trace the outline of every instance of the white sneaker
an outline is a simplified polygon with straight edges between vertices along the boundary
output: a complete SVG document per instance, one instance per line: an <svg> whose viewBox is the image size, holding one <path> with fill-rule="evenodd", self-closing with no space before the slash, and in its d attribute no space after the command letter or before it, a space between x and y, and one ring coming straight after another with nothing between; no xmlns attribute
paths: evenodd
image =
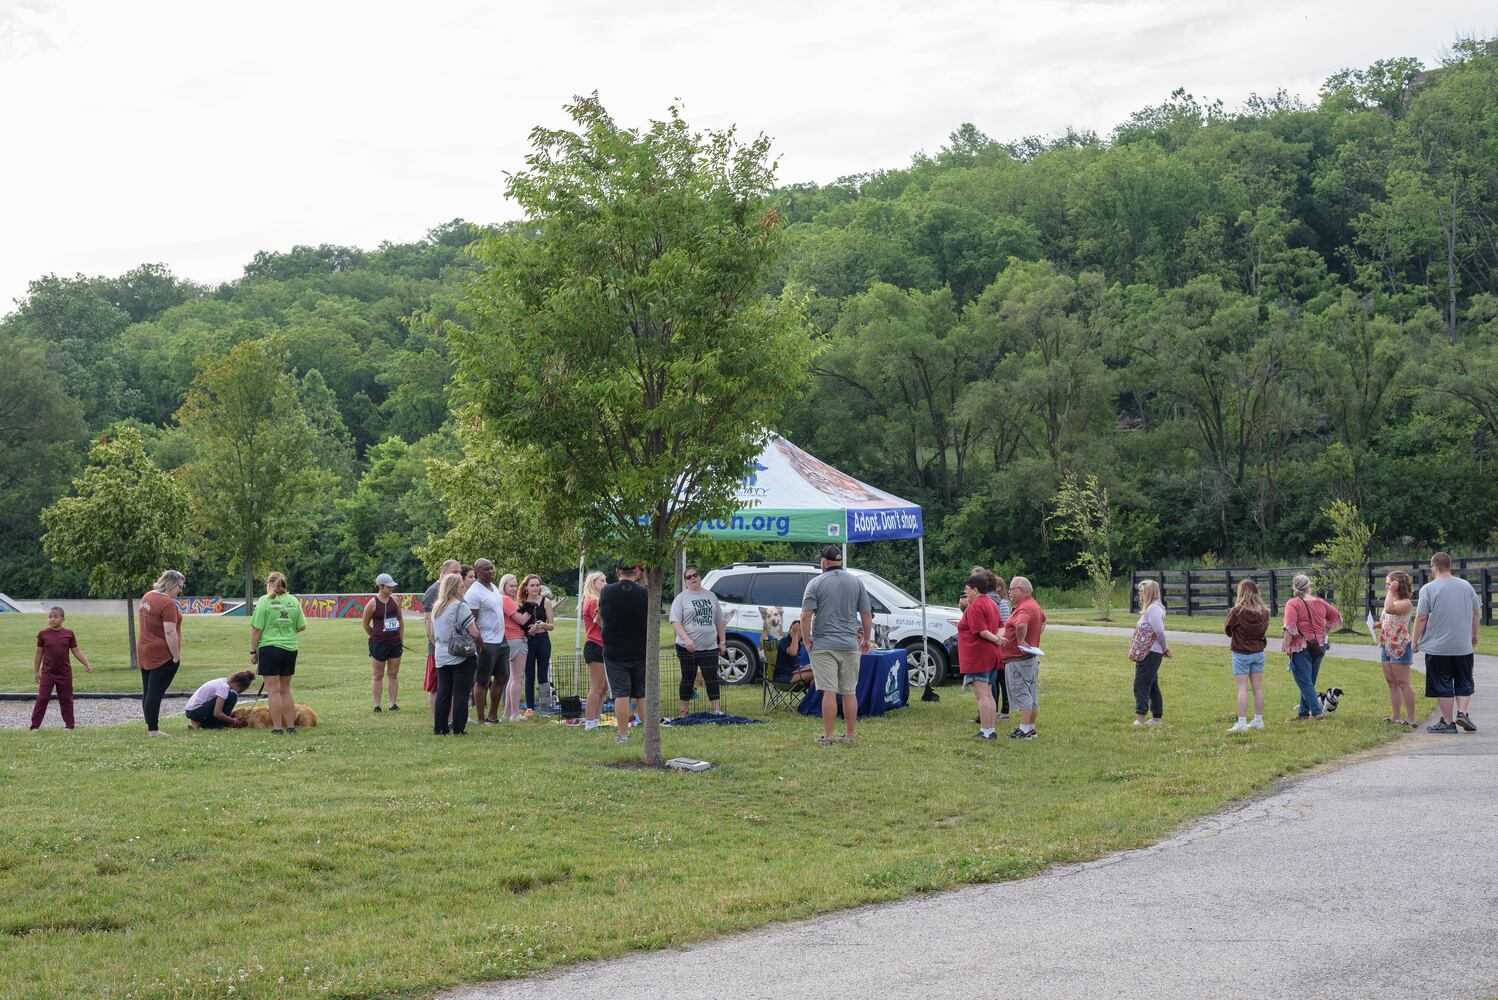
<svg viewBox="0 0 1498 1000"><path fill-rule="evenodd" d="M1144 722L1144 725L1149 726L1156 726L1163 725L1163 720L1158 718L1150 718Z"/></svg>
<svg viewBox="0 0 1498 1000"><path fill-rule="evenodd" d="M1262 718L1256 718L1248 723L1248 729L1263 730L1265 727Z"/></svg>
<svg viewBox="0 0 1498 1000"><path fill-rule="evenodd" d="M1134 727L1141 727L1145 724L1142 721L1136 718L1131 725Z"/></svg>
<svg viewBox="0 0 1498 1000"><path fill-rule="evenodd" d="M1229 733L1242 732L1248 731L1251 727L1247 720L1239 719L1228 731Z"/></svg>

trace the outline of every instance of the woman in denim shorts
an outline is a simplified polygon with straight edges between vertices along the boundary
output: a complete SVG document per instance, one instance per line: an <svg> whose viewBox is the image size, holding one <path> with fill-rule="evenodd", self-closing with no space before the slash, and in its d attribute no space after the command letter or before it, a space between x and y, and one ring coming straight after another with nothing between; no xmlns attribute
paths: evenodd
<svg viewBox="0 0 1498 1000"><path fill-rule="evenodd" d="M1264 728L1262 716L1263 706L1262 680L1265 662L1266 633L1269 615L1254 581L1246 578L1238 584L1235 604L1226 618L1224 632L1229 636L1234 679L1237 687L1238 719L1229 731L1234 733ZM1247 715L1248 691L1251 685L1254 699L1254 715L1251 721Z"/></svg>
<svg viewBox="0 0 1498 1000"><path fill-rule="evenodd" d="M1389 690L1392 712L1383 721L1413 727L1418 724L1415 715L1415 693L1410 680L1413 651L1411 628L1415 610L1411 597L1412 587L1409 575L1401 571L1392 571L1386 577L1386 594L1380 619L1374 628L1380 647L1380 660Z"/></svg>

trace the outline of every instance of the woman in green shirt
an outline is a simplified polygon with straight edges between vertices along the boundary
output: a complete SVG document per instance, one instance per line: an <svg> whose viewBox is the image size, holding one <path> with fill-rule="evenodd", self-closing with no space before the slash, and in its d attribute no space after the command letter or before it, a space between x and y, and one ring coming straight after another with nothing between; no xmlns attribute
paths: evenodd
<svg viewBox="0 0 1498 1000"><path fill-rule="evenodd" d="M288 593L286 577L280 572L271 572L266 579L266 594L257 601L252 618L250 660L262 677L267 694L273 734L295 733L295 702L291 692L291 679L295 669L298 645L297 634L306 628L306 619L299 600Z"/></svg>

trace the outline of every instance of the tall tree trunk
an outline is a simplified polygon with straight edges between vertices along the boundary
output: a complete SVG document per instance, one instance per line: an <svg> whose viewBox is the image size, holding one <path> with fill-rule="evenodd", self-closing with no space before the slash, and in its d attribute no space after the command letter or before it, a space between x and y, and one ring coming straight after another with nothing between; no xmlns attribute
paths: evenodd
<svg viewBox="0 0 1498 1000"><path fill-rule="evenodd" d="M244 558L244 570L245 606L247 615L252 612L255 598L254 591L253 559L251 553L246 552Z"/></svg>
<svg viewBox="0 0 1498 1000"><path fill-rule="evenodd" d="M1454 345L1458 340L1457 323L1457 298L1455 240L1458 220L1457 215L1457 180L1453 177L1452 184L1450 220L1447 230L1447 248L1446 257L1448 281L1447 335L1450 343Z"/></svg>
<svg viewBox="0 0 1498 1000"><path fill-rule="evenodd" d="M663 567L651 567L647 572L646 688L645 704L642 715L644 763L657 766L662 763L660 720L660 631L659 613L661 609ZM628 718L627 710L621 715L616 701L615 717L627 733Z"/></svg>
<svg viewBox="0 0 1498 1000"><path fill-rule="evenodd" d="M133 594L127 590L126 596L128 644L131 670L139 670L139 665L136 644L136 632L135 617L133 607Z"/></svg>

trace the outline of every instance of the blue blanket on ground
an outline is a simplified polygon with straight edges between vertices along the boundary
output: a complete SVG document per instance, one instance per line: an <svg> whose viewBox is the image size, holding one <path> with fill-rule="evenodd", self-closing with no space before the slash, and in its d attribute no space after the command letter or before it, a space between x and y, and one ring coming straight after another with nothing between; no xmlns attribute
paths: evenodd
<svg viewBox="0 0 1498 1000"><path fill-rule="evenodd" d="M716 714L709 712L695 712L683 717L662 720L662 725L669 726L688 726L709 724L724 725L759 724L765 721L736 715Z"/></svg>

